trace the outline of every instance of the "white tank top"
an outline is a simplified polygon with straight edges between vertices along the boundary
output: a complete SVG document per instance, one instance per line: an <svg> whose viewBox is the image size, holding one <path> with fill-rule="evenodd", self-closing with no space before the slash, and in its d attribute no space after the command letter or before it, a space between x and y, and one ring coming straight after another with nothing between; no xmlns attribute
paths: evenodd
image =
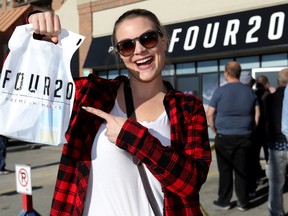
<svg viewBox="0 0 288 216"><path fill-rule="evenodd" d="M92 158L91 168L89 178L87 194L85 200L84 210L83 215L96 216L154 216L154 215L146 195L140 175L131 155L110 142L105 134L107 124L103 123L100 128L94 140L91 154ZM163 146L170 146L170 126L168 117L165 111L153 122L139 122L144 126L148 128L149 132L159 140ZM159 208L163 210L163 195L161 185L156 178L152 175L148 169L144 166L146 170L149 181L158 204ZM116 99L115 105L111 112L112 115L126 117L126 113L121 110Z"/></svg>

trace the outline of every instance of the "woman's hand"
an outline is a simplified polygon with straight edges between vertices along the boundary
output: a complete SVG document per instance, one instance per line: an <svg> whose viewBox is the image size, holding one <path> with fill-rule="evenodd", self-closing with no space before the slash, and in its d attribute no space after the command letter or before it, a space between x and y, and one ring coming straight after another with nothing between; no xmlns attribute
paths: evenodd
<svg viewBox="0 0 288 216"><path fill-rule="evenodd" d="M88 112L98 116L103 119L106 120L106 128L107 130L105 134L108 138L109 141L115 144L118 136L120 132L122 127L124 124L126 120L126 118L111 115L101 110L95 108L89 107L81 107Z"/></svg>
<svg viewBox="0 0 288 216"><path fill-rule="evenodd" d="M58 35L60 34L61 30L61 26L59 16L51 12L38 12L40 13L36 13L29 16L28 21L30 23L33 25L34 31L37 34L45 35L46 36L45 40L47 40L47 36L48 37L50 41L56 44L57 42L58 44Z"/></svg>

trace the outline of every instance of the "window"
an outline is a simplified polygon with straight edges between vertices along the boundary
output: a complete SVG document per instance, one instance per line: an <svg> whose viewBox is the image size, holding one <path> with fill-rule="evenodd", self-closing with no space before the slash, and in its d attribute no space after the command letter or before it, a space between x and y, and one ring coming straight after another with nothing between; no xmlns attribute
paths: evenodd
<svg viewBox="0 0 288 216"><path fill-rule="evenodd" d="M128 76L128 70L126 69L121 69L120 71L120 75L123 75Z"/></svg>
<svg viewBox="0 0 288 216"><path fill-rule="evenodd" d="M226 84L228 82L225 80L224 71L222 72L220 72L220 86L222 86Z"/></svg>
<svg viewBox="0 0 288 216"><path fill-rule="evenodd" d="M175 79L174 81L174 75L175 71L174 69L174 65L170 64L171 65L165 65L165 66L162 72L163 78L163 80L165 80L171 83L174 88Z"/></svg>
<svg viewBox="0 0 288 216"><path fill-rule="evenodd" d="M198 76L197 76L180 76L176 78L176 86L177 90L181 91L185 93L193 94L199 97L200 98L199 78Z"/></svg>
<svg viewBox="0 0 288 216"><path fill-rule="evenodd" d="M197 67L197 72L200 73L214 72L218 71L218 65L217 60L212 60L214 61L202 61L198 62Z"/></svg>
<svg viewBox="0 0 288 216"><path fill-rule="evenodd" d="M192 62L190 63L186 63L176 64L176 73L180 75L181 74L191 74L196 73L195 64L196 63Z"/></svg>
<svg viewBox="0 0 288 216"><path fill-rule="evenodd" d="M174 69L174 65L172 64L168 64L170 65L165 65L163 70L162 71L162 75L165 76L174 76L174 71L175 73Z"/></svg>
<svg viewBox="0 0 288 216"><path fill-rule="evenodd" d="M264 55L262 57L262 67L276 67L287 66L288 64L288 60L287 53L279 53L281 54Z"/></svg>
<svg viewBox="0 0 288 216"><path fill-rule="evenodd" d="M119 76L119 74L118 70L109 70L108 73L108 79L113 79L118 76Z"/></svg>
<svg viewBox="0 0 288 216"><path fill-rule="evenodd" d="M216 88L218 88L219 84L218 83L218 73L212 73L208 74L203 74L202 77L202 98L204 106L209 104L209 103Z"/></svg>
<svg viewBox="0 0 288 216"><path fill-rule="evenodd" d="M96 75L99 77L103 78L107 78L107 72L105 71L100 71L96 72Z"/></svg>
<svg viewBox="0 0 288 216"><path fill-rule="evenodd" d="M258 56L251 56L249 57L245 57L237 58L236 61L240 64L242 69L246 69L259 68L260 66L260 60L259 62L260 57Z"/></svg>

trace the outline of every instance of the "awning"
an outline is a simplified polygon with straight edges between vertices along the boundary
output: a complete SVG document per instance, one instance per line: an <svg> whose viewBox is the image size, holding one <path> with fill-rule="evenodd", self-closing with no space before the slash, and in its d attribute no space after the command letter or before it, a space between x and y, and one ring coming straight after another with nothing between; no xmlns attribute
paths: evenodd
<svg viewBox="0 0 288 216"><path fill-rule="evenodd" d="M6 32L21 16L31 8L30 4L27 5L11 9L6 11L0 12L0 32Z"/></svg>
<svg viewBox="0 0 288 216"><path fill-rule="evenodd" d="M87 57L84 63L84 68L91 68L99 70L106 70L111 68L115 68L117 65L117 61L116 56L118 55L115 55L112 49L111 36L103 36L105 37L94 38L92 41L88 52Z"/></svg>

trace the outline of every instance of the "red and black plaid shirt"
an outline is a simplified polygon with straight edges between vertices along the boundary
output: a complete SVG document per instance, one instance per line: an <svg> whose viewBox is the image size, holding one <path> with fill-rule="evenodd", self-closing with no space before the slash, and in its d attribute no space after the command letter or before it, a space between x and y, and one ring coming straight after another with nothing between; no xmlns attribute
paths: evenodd
<svg viewBox="0 0 288 216"><path fill-rule="evenodd" d="M144 163L154 176L158 179L162 186L164 194L164 206L163 215L170 216L188 216L203 215L200 209L199 196L199 191L201 187L206 180L211 160L211 153L207 130L207 126L205 113L202 102L198 98L191 95L186 95L181 92L175 91L169 83L165 82L168 92L164 99L165 108L170 121L171 131L171 146L165 147L154 137L149 133L148 129L137 122L129 118L125 123L117 139L116 145L120 148L125 150L135 156ZM76 96L70 123L67 133L67 137L68 143L64 145L52 204L51 215L71 216L82 215L85 197L87 190L90 167L91 167L91 151L93 142L96 134L103 120L100 118L83 110L80 106L92 106L109 113L112 109L114 105L118 89L121 83L127 81L127 78L121 76L113 80L106 80L99 78L91 74L88 78L82 78L75 80L76 88Z"/></svg>

